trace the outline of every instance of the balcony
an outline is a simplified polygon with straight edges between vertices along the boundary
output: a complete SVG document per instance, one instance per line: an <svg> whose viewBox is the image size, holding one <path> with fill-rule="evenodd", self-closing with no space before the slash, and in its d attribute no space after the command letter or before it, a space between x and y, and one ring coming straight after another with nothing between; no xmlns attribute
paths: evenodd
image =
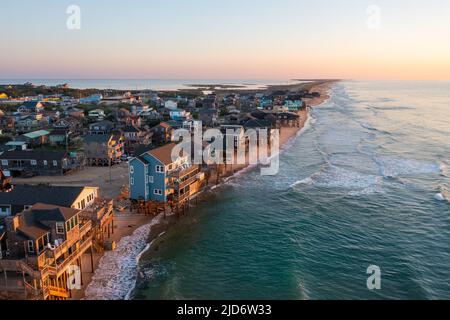
<svg viewBox="0 0 450 320"><path fill-rule="evenodd" d="M72 230L67 234L67 239L64 243L57 247L53 250L49 250L48 258L52 258L56 260L68 252L70 248L78 242L91 231L92 227L92 221L88 221L81 225L80 225Z"/></svg>
<svg viewBox="0 0 450 320"><path fill-rule="evenodd" d="M57 276L59 276L65 272L67 268L71 265L87 251L92 245L92 239L90 238L85 241L70 255L62 262L61 263L56 265L56 272Z"/></svg>
<svg viewBox="0 0 450 320"><path fill-rule="evenodd" d="M84 219L90 220L96 225L98 224L103 225L105 221L109 220L113 211L114 200L95 199L94 203L88 207L84 209L81 215Z"/></svg>
<svg viewBox="0 0 450 320"><path fill-rule="evenodd" d="M198 174L200 170L199 166L197 164L186 169L181 169L173 171L168 174L168 188L171 188L176 190L183 189L188 186L195 182L198 178Z"/></svg>

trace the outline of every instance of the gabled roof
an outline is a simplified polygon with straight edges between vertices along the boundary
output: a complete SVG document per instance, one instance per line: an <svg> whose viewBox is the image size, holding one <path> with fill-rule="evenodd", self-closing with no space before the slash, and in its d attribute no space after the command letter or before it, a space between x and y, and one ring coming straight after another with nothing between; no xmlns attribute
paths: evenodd
<svg viewBox="0 0 450 320"><path fill-rule="evenodd" d="M248 121L244 123L244 127L249 128L266 128L271 126L271 122L265 119L256 119L252 120L248 120Z"/></svg>
<svg viewBox="0 0 450 320"><path fill-rule="evenodd" d="M0 155L0 159L7 160L51 160L49 161L55 160L59 161L68 157L67 152L60 152L38 151L8 151Z"/></svg>
<svg viewBox="0 0 450 320"><path fill-rule="evenodd" d="M18 216L19 220L19 224L18 231L19 231L29 238L36 240L44 236L49 233L50 229L39 222L35 218L33 212L27 211L22 213Z"/></svg>
<svg viewBox="0 0 450 320"><path fill-rule="evenodd" d="M45 130L40 130L38 131L31 132L29 133L23 134L24 137L26 137L30 139L35 139L40 137L45 136L50 134L50 132Z"/></svg>
<svg viewBox="0 0 450 320"><path fill-rule="evenodd" d="M136 159L138 159L140 161L144 164L150 164L150 162L146 160L143 156L137 156Z"/></svg>
<svg viewBox="0 0 450 320"><path fill-rule="evenodd" d="M58 206L66 207L70 207L80 195L84 189L84 187L70 186L51 186L39 185L35 186L29 185L16 185L11 192L4 193L0 191L0 204L4 205L19 206L31 206L40 203L46 203Z"/></svg>
<svg viewBox="0 0 450 320"><path fill-rule="evenodd" d="M36 218L42 221L57 221L64 222L69 220L77 214L79 213L79 210L71 208L45 204L39 203L33 206L31 210L35 215Z"/></svg>
<svg viewBox="0 0 450 320"><path fill-rule="evenodd" d="M93 135L88 135L84 136L84 139L85 143L106 143L112 138L112 134L95 135L95 134Z"/></svg>
<svg viewBox="0 0 450 320"><path fill-rule="evenodd" d="M38 106L40 102L38 101L26 101L20 106L23 107L24 107L28 109L32 109L38 107Z"/></svg>
<svg viewBox="0 0 450 320"><path fill-rule="evenodd" d="M102 120L104 121L100 121L95 123L90 124L90 127L99 126L103 126L109 128L113 128L114 124L111 121L107 120Z"/></svg>
<svg viewBox="0 0 450 320"><path fill-rule="evenodd" d="M35 205L29 210L23 212L18 215L19 223L18 230L22 233L28 237L35 240L40 238L44 236L49 232L49 228L42 223L47 221L56 222L66 222L79 213L79 210L69 208L50 205L40 203Z"/></svg>
<svg viewBox="0 0 450 320"><path fill-rule="evenodd" d="M175 143L171 143L164 146L148 151L147 153L155 158L165 165L169 165L173 163L172 157L172 153L173 149L176 145Z"/></svg>
<svg viewBox="0 0 450 320"><path fill-rule="evenodd" d="M50 136L58 136L65 135L63 136L67 135L68 131L64 129L54 129L56 130L52 130L52 133L51 131Z"/></svg>
<svg viewBox="0 0 450 320"><path fill-rule="evenodd" d="M157 126L155 127L159 127L158 126L168 129L171 129L171 126L166 122L162 122Z"/></svg>
<svg viewBox="0 0 450 320"><path fill-rule="evenodd" d="M201 109L199 112L200 114L205 115L209 115L218 114L218 110L210 108L211 109Z"/></svg>
<svg viewBox="0 0 450 320"><path fill-rule="evenodd" d="M27 142L25 141L11 141L5 144L8 146L22 146L27 144Z"/></svg>

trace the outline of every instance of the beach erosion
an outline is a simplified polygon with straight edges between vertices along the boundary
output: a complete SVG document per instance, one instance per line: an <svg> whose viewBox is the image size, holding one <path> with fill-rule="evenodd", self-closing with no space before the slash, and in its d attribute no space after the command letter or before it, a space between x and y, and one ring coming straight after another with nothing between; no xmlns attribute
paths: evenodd
<svg viewBox="0 0 450 320"><path fill-rule="evenodd" d="M132 299L135 285L139 277L139 259L146 252L153 249L157 242L179 219L174 215L165 218L161 215L156 217L146 215L124 212L116 214L116 222L113 239L117 244L115 251L108 251L102 254L96 254L94 258L94 273L90 272L83 273L83 288L73 295L73 300L117 300ZM309 108L297 112L300 117L300 124L296 127L282 127L280 131L279 140L280 149L283 150L289 147L290 142L294 139L306 128L309 118ZM317 107L329 99L330 89L335 81L328 81L312 86L311 91L320 92L320 97L305 100L309 107ZM253 167L246 165L229 165L221 177L221 181L225 183L237 175L243 174ZM211 192L221 185L216 184L209 188ZM202 199L207 198L207 193L197 196ZM90 266L84 266L82 270L90 270ZM195 210L191 210L188 215L195 214ZM210 185L215 183L211 180Z"/></svg>

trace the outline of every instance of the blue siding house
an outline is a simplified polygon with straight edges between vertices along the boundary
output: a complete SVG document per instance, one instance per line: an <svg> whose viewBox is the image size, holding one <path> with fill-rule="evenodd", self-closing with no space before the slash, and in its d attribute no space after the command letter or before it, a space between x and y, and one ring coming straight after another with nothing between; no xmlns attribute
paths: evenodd
<svg viewBox="0 0 450 320"><path fill-rule="evenodd" d="M130 185L130 198L133 200L144 200L148 201L150 200L160 202L167 202L166 187L165 179L166 181L165 163L157 158L149 152L147 152L133 159L129 163Z"/></svg>
<svg viewBox="0 0 450 320"><path fill-rule="evenodd" d="M162 203L173 202L179 203L187 200L196 193L197 193L205 179L204 174L200 173L200 166L190 164L188 155L179 155L175 162L172 159L172 151L176 144L172 143L147 152L130 160L129 165L129 187L131 200L137 200L154 201Z"/></svg>

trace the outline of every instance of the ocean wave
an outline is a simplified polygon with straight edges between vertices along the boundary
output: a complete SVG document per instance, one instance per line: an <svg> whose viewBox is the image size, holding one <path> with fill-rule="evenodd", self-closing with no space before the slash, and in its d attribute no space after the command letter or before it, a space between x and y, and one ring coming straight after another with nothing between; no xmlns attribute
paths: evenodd
<svg viewBox="0 0 450 320"><path fill-rule="evenodd" d="M441 162L440 167L441 176L445 177L449 177L448 173L448 169L446 165L447 164L442 163Z"/></svg>
<svg viewBox="0 0 450 320"><path fill-rule="evenodd" d="M378 130L369 124L367 123L361 123L361 125L360 123L361 127L365 128L365 129L377 131Z"/></svg>
<svg viewBox="0 0 450 320"><path fill-rule="evenodd" d="M147 240L153 226L161 222L162 216L160 215L150 223L139 228L130 236L122 238L118 244L116 250L112 251L106 252L101 259L97 270L96 270L91 282L88 286L85 293L85 300L122 300L126 298L134 288L136 283L139 258L143 251L148 250Z"/></svg>
<svg viewBox="0 0 450 320"><path fill-rule="evenodd" d="M380 171L383 177L392 178L404 175L425 174L429 174L440 173L441 169L439 165L433 162L424 161L416 160L394 157L382 156L377 156L379 157L374 157L374 161L379 165Z"/></svg>
<svg viewBox="0 0 450 320"><path fill-rule="evenodd" d="M291 187L294 188L301 185L312 185L317 187L349 189L348 195L355 196L374 193L383 191L381 190L382 177L350 170L331 165L327 165L324 169L304 179L295 182Z"/></svg>
<svg viewBox="0 0 450 320"><path fill-rule="evenodd" d="M380 184L377 185L369 187L359 191L352 191L347 194L352 197L356 197L370 195L376 193L382 193L384 192Z"/></svg>

